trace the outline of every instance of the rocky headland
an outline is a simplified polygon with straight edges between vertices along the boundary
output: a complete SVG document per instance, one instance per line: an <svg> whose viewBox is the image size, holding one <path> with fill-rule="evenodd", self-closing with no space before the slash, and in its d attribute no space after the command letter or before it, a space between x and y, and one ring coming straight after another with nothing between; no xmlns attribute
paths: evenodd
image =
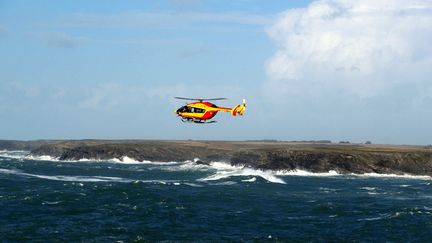
<svg viewBox="0 0 432 243"><path fill-rule="evenodd" d="M17 150L31 150L31 154L36 156L47 155L63 160L96 159L120 159L128 157L138 161L157 161L161 162L193 160L199 158L197 162L205 164L214 161L225 161L234 165L240 165L265 170L290 170L299 169L314 172L327 172L333 170L343 174L352 173L360 174L367 173L398 174L427 175L432 176L432 148L428 146L404 146L388 145L354 144L345 143L337 144L326 142L284 142L267 140L259 141L161 141L135 140L70 140L58 141L49 140L27 141L0 141L0 149Z"/></svg>
<svg viewBox="0 0 432 243"><path fill-rule="evenodd" d="M234 165L240 165L265 170L290 170L299 169L314 172L327 172L333 170L343 174L354 173L358 174L367 173L398 174L427 175L432 176L432 148L428 146L411 146L350 144L346 143L342 144L311 142L250 141L159 141L137 140L102 140L48 141L44 140L37 142L33 141L25 142L14 141L21 148L31 148L31 155L49 155L64 160L95 159L108 159L128 157L138 161L154 161L163 162L192 160L199 158L197 162L205 164L212 161L225 161ZM15 149L10 144L0 141L0 149ZM1 147L6 143L10 147Z"/></svg>

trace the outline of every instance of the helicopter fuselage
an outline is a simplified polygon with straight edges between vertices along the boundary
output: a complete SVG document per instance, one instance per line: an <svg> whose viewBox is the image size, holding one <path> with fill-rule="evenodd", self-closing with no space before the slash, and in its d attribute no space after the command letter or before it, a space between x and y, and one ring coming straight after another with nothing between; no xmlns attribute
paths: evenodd
<svg viewBox="0 0 432 243"><path fill-rule="evenodd" d="M208 102L194 102L181 107L177 110L176 109L176 114L187 121L198 122L204 122L213 118L219 111L224 112L231 112L232 108L220 107L219 107L212 103Z"/></svg>

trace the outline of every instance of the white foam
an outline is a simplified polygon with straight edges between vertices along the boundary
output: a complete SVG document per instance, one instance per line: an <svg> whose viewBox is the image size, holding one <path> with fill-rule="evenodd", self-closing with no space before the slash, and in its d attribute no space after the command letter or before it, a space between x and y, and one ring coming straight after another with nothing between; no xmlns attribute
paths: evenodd
<svg viewBox="0 0 432 243"><path fill-rule="evenodd" d="M22 151L18 150L16 151L4 150L0 150L0 157L16 159L21 160L31 160L42 161L65 162L110 162L114 163L133 164L156 164L165 165L171 163L180 163L178 162L156 162L144 160L145 161L139 161L134 159L127 156L124 156L120 158L105 159L85 158L80 159L76 160L72 159L73 160L60 160L59 157L55 157L47 155L33 155L28 151Z"/></svg>
<svg viewBox="0 0 432 243"><path fill-rule="evenodd" d="M2 149L4 150L0 150L0 153L27 153L30 151L20 150L6 150Z"/></svg>
<svg viewBox="0 0 432 243"><path fill-rule="evenodd" d="M0 153L0 157L7 158L15 159L20 160L31 160L50 161L59 161L59 159L58 158L46 155L37 156L35 155L31 155L29 151L1 151Z"/></svg>
<svg viewBox="0 0 432 243"><path fill-rule="evenodd" d="M139 161L134 159L127 156L124 156L119 159L118 158L114 158L109 160L110 162L114 162L128 164L138 164L147 162L151 162L149 161Z"/></svg>
<svg viewBox="0 0 432 243"><path fill-rule="evenodd" d="M382 193L372 192L367 192L368 195L379 195Z"/></svg>
<svg viewBox="0 0 432 243"><path fill-rule="evenodd" d="M202 187L204 186L199 184L193 183L185 182L181 184L193 187Z"/></svg>
<svg viewBox="0 0 432 243"><path fill-rule="evenodd" d="M256 181L256 177L253 177L249 179L241 180L244 182L255 182Z"/></svg>
<svg viewBox="0 0 432 243"><path fill-rule="evenodd" d="M323 187L319 187L319 191L320 190L326 193L337 192L338 190L338 189Z"/></svg>
<svg viewBox="0 0 432 243"><path fill-rule="evenodd" d="M356 220L358 221L375 221L385 219L389 219L398 217L403 214L405 213L403 212L397 212L393 214L387 213L380 214L374 217L369 217L361 219Z"/></svg>
<svg viewBox="0 0 432 243"><path fill-rule="evenodd" d="M245 167L243 166L238 166L232 165L228 163L224 162L211 162L210 165L214 168L220 170L233 170L242 169Z"/></svg>
<svg viewBox="0 0 432 243"><path fill-rule="evenodd" d="M94 159L89 158L77 160L69 160L63 161L58 158L46 155L38 156L32 155L27 151L10 151L2 150L0 153L0 157L22 160L24 159L31 160L61 162L104 162L130 164L141 164L164 165L156 168L169 171L177 171L181 170L192 171L203 171L216 170L216 173L203 179L204 180L217 180L233 176L258 176L270 182L279 183L285 183L279 176L283 176L328 177L341 176L368 177L377 178L396 178L413 179L432 180L432 176L424 176L405 174L401 175L393 174L380 174L376 173L354 174L341 174L334 170L321 173L316 173L304 170L298 169L288 171L286 170L275 171L254 169L241 166L233 166L226 162L212 162L208 165L198 164L199 158L195 158L193 161L177 162L174 161L170 162L146 161L148 160L141 161L125 156L118 158L114 158L106 160Z"/></svg>
<svg viewBox="0 0 432 243"><path fill-rule="evenodd" d="M205 181L210 181L223 179L236 176L255 176L260 177L270 182L275 183L285 184L285 182L280 178L276 176L274 171L264 170L266 171L249 168L238 166L233 166L227 163L221 162L211 162L210 165L212 168L216 169L216 173L212 175L199 179Z"/></svg>
<svg viewBox="0 0 432 243"><path fill-rule="evenodd" d="M351 176L362 177L381 178L392 178L411 179L430 180L432 180L432 178L431 176L421 175L416 175L404 174L400 175L396 174L386 174L370 173L367 173L363 174L348 174Z"/></svg>
<svg viewBox="0 0 432 243"><path fill-rule="evenodd" d="M372 187L361 187L360 189L366 190L369 191L373 191L377 189L378 188Z"/></svg>
<svg viewBox="0 0 432 243"><path fill-rule="evenodd" d="M43 204L41 205L56 205L64 201L51 201L53 202L49 201L45 201L41 203Z"/></svg>
<svg viewBox="0 0 432 243"><path fill-rule="evenodd" d="M0 173L7 174L16 174L21 172L19 170L11 169L1 169L0 167Z"/></svg>
<svg viewBox="0 0 432 243"><path fill-rule="evenodd" d="M206 165L197 164L194 162L190 161L187 161L183 162L164 162L156 163L157 166L158 165L166 165L163 167L157 167L157 169L160 169L166 171L207 171L212 168L210 166ZM149 163L151 164L155 164L154 162Z"/></svg>
<svg viewBox="0 0 432 243"><path fill-rule="evenodd" d="M54 175L46 175L34 174L22 172L18 170L4 169L0 169L0 173L8 174L12 174L20 176L30 177L43 179L59 181L80 182L132 182L133 180L117 177L95 176L76 176Z"/></svg>
<svg viewBox="0 0 432 243"><path fill-rule="evenodd" d="M346 176L362 177L381 178L396 178L411 179L432 180L431 176L424 175L420 175L402 174L401 175L395 174L384 174L372 173L356 174L352 173L348 174L341 174L334 170L331 170L327 172L318 173L306 171L307 170L301 170L297 169L295 170L285 171L287 170L276 171L276 175L283 176L305 176L307 177L312 176L323 177Z"/></svg>
<svg viewBox="0 0 432 243"><path fill-rule="evenodd" d="M58 157L54 157L47 155L36 156L32 155L28 155L23 158L24 159L28 160L32 160L49 161L54 161L56 162L60 161Z"/></svg>
<svg viewBox="0 0 432 243"><path fill-rule="evenodd" d="M190 186L201 186L196 184L190 183L183 183L182 181L174 180L137 180L126 178L117 177L101 176L80 176L58 175L45 175L28 173L13 169L0 169L0 173L7 174L11 174L15 175L20 176L43 179L56 181L79 182L78 185L83 186L82 182L107 182L130 183L147 183L151 184L174 185L178 185L182 184Z"/></svg>
<svg viewBox="0 0 432 243"><path fill-rule="evenodd" d="M405 188L407 187L410 187L412 185L408 185L404 184L399 186Z"/></svg>
<svg viewBox="0 0 432 243"><path fill-rule="evenodd" d="M211 183L211 185L222 186L230 185L234 185L238 183L234 181L224 181L226 182L221 182Z"/></svg>
<svg viewBox="0 0 432 243"><path fill-rule="evenodd" d="M339 174L337 171L331 170L327 172L317 173L311 172L304 170L296 169L294 170L284 170L276 171L276 175L285 176L312 176L323 177L338 176L343 174Z"/></svg>
<svg viewBox="0 0 432 243"><path fill-rule="evenodd" d="M121 158L103 159L85 158L77 160L67 160L64 162L107 162L111 163L130 164L141 164L160 165L167 165L178 164L181 162L173 162L175 161L170 162L166 162L152 161L144 160L142 161L136 160L127 156L122 156Z"/></svg>
<svg viewBox="0 0 432 243"><path fill-rule="evenodd" d="M28 152L22 151L1 151L0 153L0 157L7 158L17 159L21 159L25 157L25 156L29 154Z"/></svg>

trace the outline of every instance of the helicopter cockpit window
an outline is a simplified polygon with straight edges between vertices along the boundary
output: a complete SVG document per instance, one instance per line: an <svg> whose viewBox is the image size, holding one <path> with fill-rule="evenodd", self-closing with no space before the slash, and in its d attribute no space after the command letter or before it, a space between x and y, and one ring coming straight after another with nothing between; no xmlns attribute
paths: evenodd
<svg viewBox="0 0 432 243"><path fill-rule="evenodd" d="M204 113L204 109L196 108L192 108L192 112L197 113Z"/></svg>
<svg viewBox="0 0 432 243"><path fill-rule="evenodd" d="M186 106L184 106L180 108L179 107L178 111L184 113L204 113L205 111L204 109L192 107Z"/></svg>
<svg viewBox="0 0 432 243"><path fill-rule="evenodd" d="M190 108L188 106L184 106L180 108L179 111L182 112L190 112Z"/></svg>

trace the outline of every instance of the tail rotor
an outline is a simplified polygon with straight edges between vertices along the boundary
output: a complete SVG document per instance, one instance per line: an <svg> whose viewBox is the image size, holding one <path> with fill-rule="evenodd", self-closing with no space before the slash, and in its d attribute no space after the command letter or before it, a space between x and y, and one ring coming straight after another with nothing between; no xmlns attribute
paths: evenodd
<svg viewBox="0 0 432 243"><path fill-rule="evenodd" d="M238 105L232 109L232 115L235 116L238 114L238 115L242 116L244 113L246 109L246 101L244 97L243 99L243 103L240 105Z"/></svg>

